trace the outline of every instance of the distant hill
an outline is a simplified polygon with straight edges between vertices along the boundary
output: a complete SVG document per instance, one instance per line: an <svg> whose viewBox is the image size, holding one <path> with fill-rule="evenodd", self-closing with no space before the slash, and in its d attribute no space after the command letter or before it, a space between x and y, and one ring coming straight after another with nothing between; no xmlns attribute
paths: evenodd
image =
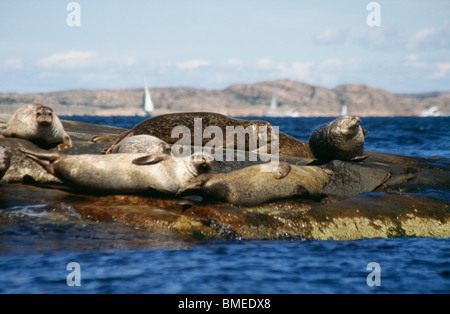
<svg viewBox="0 0 450 314"><path fill-rule="evenodd" d="M435 92L411 94L393 94L384 90L356 84L344 84L331 89L299 82L287 80L277 80L277 96L280 110L295 110L302 116L336 116L340 114L342 103L348 104L348 114L363 116L412 116L419 115L421 111L432 106L437 106L442 113L450 113L450 92ZM272 96L275 81L266 81L253 84L235 84L223 90L207 90L185 87L151 88L151 95L156 108L155 114L174 112L201 111L211 111L233 116L263 116L268 109ZM18 94L12 93L0 94L0 113L10 114L24 104L33 102L44 104L51 107L60 115L137 115L141 110L143 101L144 89L86 90L71 90L45 93L25 94Z"/></svg>

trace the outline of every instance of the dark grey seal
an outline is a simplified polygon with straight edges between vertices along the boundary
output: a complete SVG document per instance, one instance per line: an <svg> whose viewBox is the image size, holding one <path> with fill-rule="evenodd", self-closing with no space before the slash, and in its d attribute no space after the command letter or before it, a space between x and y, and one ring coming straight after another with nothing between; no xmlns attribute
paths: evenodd
<svg viewBox="0 0 450 314"><path fill-rule="evenodd" d="M333 160L358 161L365 159L368 156L363 156L364 146L364 136L369 132L361 128L359 118L352 116L342 116L327 124L324 124L316 128L312 133L309 139L309 145L312 153L320 162L329 162Z"/></svg>

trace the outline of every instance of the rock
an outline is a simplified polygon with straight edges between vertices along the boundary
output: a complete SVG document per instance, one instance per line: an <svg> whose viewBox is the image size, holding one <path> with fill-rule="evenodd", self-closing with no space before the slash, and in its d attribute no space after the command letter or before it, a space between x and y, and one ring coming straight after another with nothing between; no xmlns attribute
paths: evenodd
<svg viewBox="0 0 450 314"><path fill-rule="evenodd" d="M203 201L195 197L183 198L143 195L120 195L98 196L78 194L44 171L40 166L28 159L19 151L19 147L33 149L33 144L25 140L0 138L0 144L12 152L11 165L0 184L0 199L14 199L49 204L58 208L57 212L69 211L80 219L102 223L115 222L130 226L150 229L162 236L170 234L182 240L211 239L326 239L343 240L380 237L449 237L450 203L450 160L437 158L430 159L366 152L368 158L361 162L334 161L319 166L334 171L334 179L326 188L322 196L316 199L287 199L256 206L237 206L213 200ZM123 129L63 121L65 128L73 140L73 147L61 152L69 154L79 154L83 153L100 154L110 143L93 144L88 142L93 135L115 136L124 132ZM246 155L246 161L232 161L215 162L212 167L212 173L223 173L262 163L260 159L253 161L248 160L251 153L235 151L236 155ZM281 154L280 160L296 165L314 165L315 161L311 158L302 158Z"/></svg>

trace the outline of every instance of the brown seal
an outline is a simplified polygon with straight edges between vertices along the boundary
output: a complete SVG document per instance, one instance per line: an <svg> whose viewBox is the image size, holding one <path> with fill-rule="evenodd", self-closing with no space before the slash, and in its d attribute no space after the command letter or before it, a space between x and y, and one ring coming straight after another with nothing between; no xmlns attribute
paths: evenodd
<svg viewBox="0 0 450 314"><path fill-rule="evenodd" d="M63 126L60 120L50 107L45 106L38 104L27 104L18 109L8 121L6 129L2 134L6 137L15 137L29 140L39 145L49 146L59 144L57 149L63 149L72 147L72 142L69 136L65 131Z"/></svg>
<svg viewBox="0 0 450 314"><path fill-rule="evenodd" d="M258 165L245 168L225 174L203 174L189 184L185 191L199 190L204 192L209 196L223 200L235 205L251 206L282 199L301 196L308 197L312 197L320 195L323 189L330 181L333 175L333 171L313 166L298 166L292 165L282 162L272 162L264 164Z"/></svg>
<svg viewBox="0 0 450 314"><path fill-rule="evenodd" d="M91 193L96 192L107 194L130 194L147 193L154 191L171 194L177 194L180 189L184 189L188 182L199 175L210 171L211 157L201 153L183 158L172 158L171 154L149 155L144 154L76 155L68 155L55 152L40 152L20 149L25 155L38 163L64 183L74 188Z"/></svg>
<svg viewBox="0 0 450 314"><path fill-rule="evenodd" d="M259 144L263 139L268 145L267 153L271 153L272 132L273 128L271 124L265 121L253 120L247 120L231 118L221 114L206 112L189 112L185 113L179 113L160 115L144 121L136 126L131 130L120 135L113 139L110 139L99 136L93 137L92 142L100 142L113 141L112 145L105 153L110 153L118 143L126 137L144 134L152 135L170 144L176 144L182 136L172 137L172 133L175 128L181 126L189 130L191 137L187 139L190 143L194 144L195 140L194 136L196 127L195 123L195 119L201 119L201 135L206 134L205 130L209 127L219 127L223 135L223 148L227 147L227 141L226 137L227 131L227 127L241 127L255 134L255 138L259 140ZM307 143L297 140L290 136L280 132L279 135L279 153L282 154L301 157L314 158ZM201 142L202 147L211 141L211 137L206 136L202 136ZM249 135L246 135L245 146L245 150L249 149L250 145ZM238 147L237 139L233 139L234 148Z"/></svg>
<svg viewBox="0 0 450 314"><path fill-rule="evenodd" d="M369 132L362 129L360 125L360 120L358 117L350 116L342 116L327 124L324 124L316 128L311 134L309 141L309 145L312 152L317 159L322 162L328 162L333 160L358 161L365 159L368 156L363 156L364 146L364 136Z"/></svg>

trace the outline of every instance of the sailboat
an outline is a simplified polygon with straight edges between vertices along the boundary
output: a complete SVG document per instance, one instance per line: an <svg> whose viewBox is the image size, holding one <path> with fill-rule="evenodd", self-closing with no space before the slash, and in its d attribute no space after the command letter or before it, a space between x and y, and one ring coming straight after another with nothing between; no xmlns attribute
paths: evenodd
<svg viewBox="0 0 450 314"><path fill-rule="evenodd" d="M265 115L269 117L298 117L300 116L298 112L294 110L292 110L282 111L278 109L277 96L277 85L275 82L271 100L269 112L268 110Z"/></svg>
<svg viewBox="0 0 450 314"><path fill-rule="evenodd" d="M276 111L278 106L277 101L277 84L274 85L274 89L273 91L271 103L270 107L270 111L276 112L274 111Z"/></svg>
<svg viewBox="0 0 450 314"><path fill-rule="evenodd" d="M147 82L145 82L145 91L143 108L143 112L140 113L139 116L152 116L154 111L154 106L151 97L149 89L147 85Z"/></svg>
<svg viewBox="0 0 450 314"><path fill-rule="evenodd" d="M341 116L346 116L348 111L348 105L344 103L343 102L341 112Z"/></svg>
<svg viewBox="0 0 450 314"><path fill-rule="evenodd" d="M441 116L441 114L438 107L437 106L433 106L431 107L426 109L421 112L419 116L422 117L436 117Z"/></svg>

